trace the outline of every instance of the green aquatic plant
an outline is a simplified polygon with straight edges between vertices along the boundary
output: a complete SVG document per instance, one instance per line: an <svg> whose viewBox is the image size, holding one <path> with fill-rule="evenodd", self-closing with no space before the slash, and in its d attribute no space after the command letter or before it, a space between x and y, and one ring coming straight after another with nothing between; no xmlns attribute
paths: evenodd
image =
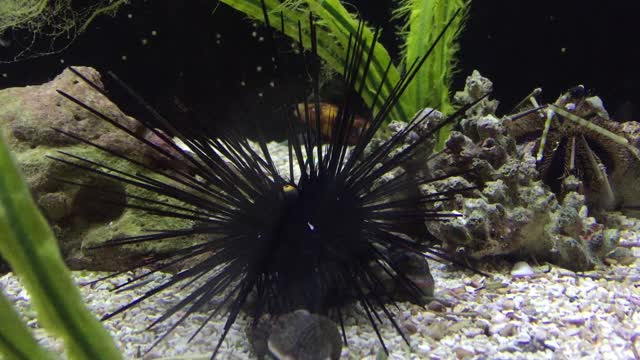
<svg viewBox="0 0 640 360"><path fill-rule="evenodd" d="M403 67L407 67L424 53L432 44L436 44L432 56L425 65L421 67L415 79L410 84L405 96L407 105L418 110L428 106L439 108L445 115L454 111L450 100L452 80L456 64L456 57L459 47L457 40L460 33L463 29L467 18L470 0L398 0L399 5L393 14L394 18L403 20L404 24L399 30L399 36L404 39L401 59ZM463 9L462 13L454 20L452 31L444 33L441 41L435 42L438 33L438 29L442 28L458 9ZM451 125L447 125L440 133L439 142L441 147L450 132Z"/></svg>
<svg viewBox="0 0 640 360"><path fill-rule="evenodd" d="M394 120L407 121L417 112L426 107L440 108L444 113L451 113L453 109L450 100L450 86L455 67L455 56L458 50L457 39L464 25L471 0L397 0L397 7L392 18L404 21L404 25L398 30L398 35L405 40L402 47L402 58L398 65L394 65L387 49L380 43L376 41L372 50L371 66L366 75L363 99L377 114L381 105L376 99L375 94L387 97L398 82L403 71L409 71L418 65L417 61L424 53L431 53L414 78L390 112L387 121ZM349 42L357 31L358 18L349 12L339 0L267 0L263 9L260 0L220 0L224 3L244 13L254 20L263 21L265 11L277 19L282 13L282 21L273 21L268 25L292 38L297 40L299 23L303 32L309 33L307 18L311 12L317 17L318 27L317 31L318 53L330 68L339 73L344 72L345 66L343 61L346 57ZM444 34L441 31L457 9L463 9L461 15L457 16L451 26L452 30ZM365 26L362 37L369 42L373 37L373 31ZM441 144L450 131L449 127L440 133L439 140ZM362 69L368 65L361 64Z"/></svg>
<svg viewBox="0 0 640 360"><path fill-rule="evenodd" d="M0 290L0 320L0 350L0 358L8 360L37 359L41 359L46 360L51 359L55 359L54 355L49 353L39 346L25 324L21 320L4 294Z"/></svg>
<svg viewBox="0 0 640 360"><path fill-rule="evenodd" d="M25 183L8 149L0 132L0 211L0 253L9 263L13 271L21 277L28 292L41 324L53 334L63 338L69 359L89 360L98 359L122 359L110 336L94 316L87 310L62 258L55 238L45 219L37 208ZM0 304L0 351L9 359L47 359L52 358L50 354L34 345L35 341L30 335L23 323L22 325L2 294Z"/></svg>

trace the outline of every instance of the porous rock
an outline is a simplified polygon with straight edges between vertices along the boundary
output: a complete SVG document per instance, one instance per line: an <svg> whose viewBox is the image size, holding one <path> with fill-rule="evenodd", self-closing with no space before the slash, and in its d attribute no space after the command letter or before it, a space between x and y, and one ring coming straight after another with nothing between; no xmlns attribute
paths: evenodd
<svg viewBox="0 0 640 360"><path fill-rule="evenodd" d="M599 240L604 236L605 228L582 210L585 206L585 197L573 191L559 202L554 194L540 179L535 158L526 148L517 146L515 141L505 129L504 120L495 115L496 104L486 97L466 114L457 130L451 133L441 154L421 164L412 164L413 171L434 176L470 169L468 174L452 177L422 186L421 190L426 194L477 185L477 190L468 191L449 200L433 203L435 209L458 212L461 216L445 221L426 221L427 229L442 241L444 250L451 255L477 260L492 256L503 255L528 260L532 258L548 261L573 270L587 270L601 264L604 257L615 248L616 233L609 233L606 241ZM476 72L467 80L465 91L457 93L456 98L462 105L473 102L492 89L491 83Z"/></svg>
<svg viewBox="0 0 640 360"><path fill-rule="evenodd" d="M57 151L63 151L126 171L145 173L142 169L131 168L131 164L81 142L54 129L72 133L96 144L124 154L153 168L161 165L163 160L154 152L136 140L85 109L64 98L57 91L62 91L98 110L132 132L143 134L145 130L137 121L126 115L108 99L67 69L51 81L41 85L5 89L0 91L0 124L8 144L16 159L36 202L47 219L59 241L61 250L68 264L75 269L108 270L118 270L126 268L140 259L141 255L156 251L165 251L166 244L141 245L95 250L86 249L118 236L139 233L151 224L150 217L143 212L125 208L126 192L138 195L145 195L143 191L113 180L92 177L88 172L51 159L46 156L62 157ZM100 87L103 87L101 76L96 70L86 67L74 68ZM66 183L60 180L72 181L83 186Z"/></svg>

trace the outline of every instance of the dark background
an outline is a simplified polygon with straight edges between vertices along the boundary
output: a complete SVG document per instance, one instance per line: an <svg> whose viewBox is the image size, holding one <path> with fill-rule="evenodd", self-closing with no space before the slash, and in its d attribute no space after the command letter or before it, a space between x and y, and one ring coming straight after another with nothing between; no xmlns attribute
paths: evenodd
<svg viewBox="0 0 640 360"><path fill-rule="evenodd" d="M226 124L232 121L237 124L248 118L268 120L270 111L261 105L275 99L283 93L300 91L294 81L274 89L269 84L272 79L270 67L271 48L267 41L260 41L266 34L262 27L255 26L242 15L222 4L214 12L215 0L151 0L135 2L122 8L114 18L102 17L93 22L87 31L61 53L13 63L0 64L0 88L42 83L53 78L69 65L83 65L114 71L162 112L173 118L185 117L185 112ZM539 86L543 88L543 101L553 101L563 90L582 83L593 93L602 97L609 112L627 120L634 115L628 110L640 102L640 92L635 88L640 79L636 66L640 60L637 49L637 13L632 0L623 0L607 2L568 0L515 1L511 0L474 0L470 19L461 39L460 70L455 79L455 89L462 89L465 77L475 68L494 82L494 95L502 104L498 111L505 112L532 89ZM388 22L392 1L388 0L351 0L353 4L369 22L384 28L383 41L388 48L395 48L398 44L393 32L395 25ZM11 59L21 48L21 33L1 35L12 40L9 46L0 47L0 60Z"/></svg>

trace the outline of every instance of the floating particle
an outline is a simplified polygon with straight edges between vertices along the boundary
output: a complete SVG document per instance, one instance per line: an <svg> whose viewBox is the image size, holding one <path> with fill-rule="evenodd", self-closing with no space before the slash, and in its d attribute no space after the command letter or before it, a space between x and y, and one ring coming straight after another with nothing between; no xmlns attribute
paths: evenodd
<svg viewBox="0 0 640 360"><path fill-rule="evenodd" d="M246 87L246 82L245 81L241 81L240 84L240 85L244 87L245 85Z"/></svg>
<svg viewBox="0 0 640 360"><path fill-rule="evenodd" d="M132 19L133 16L130 12L128 15L127 13L127 18Z"/></svg>
<svg viewBox="0 0 640 360"><path fill-rule="evenodd" d="M257 94L259 95L257 96L262 98L263 97L263 93L261 92L260 92Z"/></svg>
<svg viewBox="0 0 640 360"><path fill-rule="evenodd" d="M273 88L274 86L275 88L275 82L274 81L270 81L269 86Z"/></svg>
<svg viewBox="0 0 640 360"><path fill-rule="evenodd" d="M3 73L2 76L3 78L7 78L8 76L8 74L7 73Z"/></svg>
<svg viewBox="0 0 640 360"><path fill-rule="evenodd" d="M258 65L256 68L257 73L258 72L261 72L263 68L262 66Z"/></svg>
<svg viewBox="0 0 640 360"><path fill-rule="evenodd" d="M257 38L257 32L255 31L254 30L251 34L251 36L255 38L256 36Z"/></svg>
<svg viewBox="0 0 640 360"><path fill-rule="evenodd" d="M126 61L128 59L126 55L122 55L121 58L122 61Z"/></svg>
<svg viewBox="0 0 640 360"><path fill-rule="evenodd" d="M263 42L264 41L264 37L262 36L261 35L258 39L259 42Z"/></svg>
<svg viewBox="0 0 640 360"><path fill-rule="evenodd" d="M156 36L157 35L157 31L156 30L152 30L151 33L152 36Z"/></svg>
<svg viewBox="0 0 640 360"><path fill-rule="evenodd" d="M141 41L142 45L147 45L149 41L148 40L147 38L142 38Z"/></svg>
<svg viewBox="0 0 640 360"><path fill-rule="evenodd" d="M65 60L63 59L61 59L59 60L61 64L64 64L65 62Z"/></svg>

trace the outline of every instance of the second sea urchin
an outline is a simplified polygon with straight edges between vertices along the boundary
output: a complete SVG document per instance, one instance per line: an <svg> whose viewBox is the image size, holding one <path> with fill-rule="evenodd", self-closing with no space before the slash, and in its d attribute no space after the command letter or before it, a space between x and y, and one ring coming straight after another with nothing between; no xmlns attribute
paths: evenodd
<svg viewBox="0 0 640 360"><path fill-rule="evenodd" d="M151 269L119 287L134 286L153 273L181 265L182 269L161 285L104 318L115 316L151 297L174 288L193 285L193 292L178 302L163 316L153 322L149 328L176 315L179 319L162 338L196 312L209 312L206 322L225 311L227 319L212 356L216 354L240 311L246 308L256 325L262 314L280 315L301 309L334 317L342 324L342 306L353 301L361 306L384 347L378 327L385 316L406 340L387 304L394 299L389 289L400 290L416 302L421 302L423 292L403 266L393 259L399 251L426 259L439 253L431 247L437 240L426 231L417 241L407 229L413 224L446 219L458 215L433 208L432 203L450 198L466 189L444 192L425 193L405 190L447 177L413 176L401 168L421 149L420 144L473 105L466 106L418 137L409 145L400 146L416 127L427 120L429 112L419 113L400 131L376 147L370 146L371 141L430 52L410 65L398 83L392 85L391 97L375 99L383 105L368 125L360 128L354 142L354 112L351 105L358 96L371 62L371 45L362 40L359 30L350 43L343 77L350 90L335 112L329 140L323 143L320 121L310 121L311 116L320 120L321 99L317 95L301 106L294 100L289 104L293 111L285 115L288 126L289 171L287 175L279 171L265 140L260 137L255 146L231 129L214 135L205 124L181 126L165 119L143 102L139 96L123 84L124 88L150 111L150 118L139 120L149 132L147 136L128 130L105 114L64 92L59 94L136 138L174 166L164 170L146 168L153 176L131 173L68 153L57 160L170 199L168 203L154 198L129 194L125 206L166 218L186 219L193 226L163 230L159 224L146 233L110 239L106 247L160 241L183 241L184 237L202 236L203 241L187 242L173 253L151 256L141 266ZM312 77L310 88L317 94L319 68L313 23L311 19L311 49L305 52ZM143 167L129 156L66 132L67 135ZM105 92L77 71L72 70L106 97ZM149 133L157 140L149 141Z"/></svg>

